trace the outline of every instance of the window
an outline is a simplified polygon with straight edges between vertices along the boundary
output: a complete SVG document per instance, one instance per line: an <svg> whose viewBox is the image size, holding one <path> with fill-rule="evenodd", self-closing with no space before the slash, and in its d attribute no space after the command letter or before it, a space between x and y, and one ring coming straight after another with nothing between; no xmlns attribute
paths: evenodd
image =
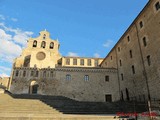
<svg viewBox="0 0 160 120"><path fill-rule="evenodd" d="M129 43L130 40L130 37L128 35L127 39Z"/></svg>
<svg viewBox="0 0 160 120"><path fill-rule="evenodd" d="M158 1L155 5L156 10L158 11L160 8L160 3Z"/></svg>
<svg viewBox="0 0 160 120"><path fill-rule="evenodd" d="M111 55L111 59L112 61L112 57Z"/></svg>
<svg viewBox="0 0 160 120"><path fill-rule="evenodd" d="M98 60L95 60L95 64L94 62L96 68L98 65Z"/></svg>
<svg viewBox="0 0 160 120"><path fill-rule="evenodd" d="M150 55L147 56L147 62L149 67L151 64Z"/></svg>
<svg viewBox="0 0 160 120"><path fill-rule="evenodd" d="M124 77L122 72L121 76L121 80L124 80Z"/></svg>
<svg viewBox="0 0 160 120"><path fill-rule="evenodd" d="M91 66L91 59L88 59L87 61L87 65L90 66Z"/></svg>
<svg viewBox="0 0 160 120"><path fill-rule="evenodd" d="M109 76L107 76L109 75L105 76L105 81L108 82L109 82Z"/></svg>
<svg viewBox="0 0 160 120"><path fill-rule="evenodd" d="M118 47L118 52L120 52L120 47Z"/></svg>
<svg viewBox="0 0 160 120"><path fill-rule="evenodd" d="M36 77L38 77L39 73L40 72L36 71Z"/></svg>
<svg viewBox="0 0 160 120"><path fill-rule="evenodd" d="M77 59L73 59L73 65L77 65Z"/></svg>
<svg viewBox="0 0 160 120"><path fill-rule="evenodd" d="M54 47L54 43L52 41L50 44L50 49L53 49Z"/></svg>
<svg viewBox="0 0 160 120"><path fill-rule="evenodd" d="M26 75L26 71L23 71L23 77L27 76Z"/></svg>
<svg viewBox="0 0 160 120"><path fill-rule="evenodd" d="M89 81L89 75L85 75L84 78L85 81Z"/></svg>
<svg viewBox="0 0 160 120"><path fill-rule="evenodd" d="M71 75L67 74L66 76L66 80L71 80Z"/></svg>
<svg viewBox="0 0 160 120"><path fill-rule="evenodd" d="M42 41L41 46L43 48L45 48L46 44L46 42L44 41Z"/></svg>
<svg viewBox="0 0 160 120"><path fill-rule="evenodd" d="M105 96L105 101L108 102L112 102L112 95L108 94L106 95Z"/></svg>
<svg viewBox="0 0 160 120"><path fill-rule="evenodd" d="M80 61L80 65L84 65L84 59L81 59Z"/></svg>
<svg viewBox="0 0 160 120"><path fill-rule="evenodd" d="M34 76L34 71L31 71L31 72L30 76Z"/></svg>
<svg viewBox="0 0 160 120"><path fill-rule="evenodd" d="M120 59L119 62L120 66L122 66L122 61Z"/></svg>
<svg viewBox="0 0 160 120"><path fill-rule="evenodd" d="M139 24L140 26L141 29L143 26L143 22L141 20Z"/></svg>
<svg viewBox="0 0 160 120"><path fill-rule="evenodd" d="M147 46L146 37L143 38L143 44L145 48Z"/></svg>
<svg viewBox="0 0 160 120"><path fill-rule="evenodd" d="M135 74L135 68L133 64L132 67L132 73Z"/></svg>
<svg viewBox="0 0 160 120"><path fill-rule="evenodd" d="M17 69L16 71L16 75L14 76L18 76L19 75L19 71Z"/></svg>
<svg viewBox="0 0 160 120"><path fill-rule="evenodd" d="M68 59L70 58L66 59L66 65L70 65L70 59Z"/></svg>
<svg viewBox="0 0 160 120"><path fill-rule="evenodd" d="M132 50L130 50L130 58L134 57L132 55Z"/></svg>
<svg viewBox="0 0 160 120"><path fill-rule="evenodd" d="M33 47L37 47L37 42L38 41L34 40L33 45Z"/></svg>

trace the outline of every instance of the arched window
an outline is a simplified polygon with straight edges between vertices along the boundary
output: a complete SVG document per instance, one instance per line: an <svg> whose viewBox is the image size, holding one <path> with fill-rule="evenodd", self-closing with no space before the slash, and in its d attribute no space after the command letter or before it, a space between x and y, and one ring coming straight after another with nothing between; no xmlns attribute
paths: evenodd
<svg viewBox="0 0 160 120"><path fill-rule="evenodd" d="M54 43L52 41L50 44L50 49L53 49L54 47Z"/></svg>
<svg viewBox="0 0 160 120"><path fill-rule="evenodd" d="M85 81L89 81L89 75L85 75L84 78Z"/></svg>
<svg viewBox="0 0 160 120"><path fill-rule="evenodd" d="M46 44L46 42L44 41L42 41L41 46L43 48L45 48Z"/></svg>
<svg viewBox="0 0 160 120"><path fill-rule="evenodd" d="M34 40L33 45L33 47L37 47L37 42L38 41Z"/></svg>

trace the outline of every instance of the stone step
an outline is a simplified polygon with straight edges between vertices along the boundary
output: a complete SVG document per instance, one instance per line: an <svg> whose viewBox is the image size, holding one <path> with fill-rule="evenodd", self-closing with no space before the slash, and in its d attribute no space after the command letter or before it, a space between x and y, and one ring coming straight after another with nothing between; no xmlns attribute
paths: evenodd
<svg viewBox="0 0 160 120"><path fill-rule="evenodd" d="M16 113L21 114L22 113L35 114L62 114L60 112L56 111L39 111L25 110L13 110L15 111L11 110L3 110L5 111L1 112L0 113L8 113L8 114L12 113Z"/></svg>
<svg viewBox="0 0 160 120"><path fill-rule="evenodd" d="M1 114L0 112L0 120L2 119L3 120L120 120L117 118L113 118L116 116L114 115L56 115L40 114L14 114L12 113L8 115L6 114Z"/></svg>

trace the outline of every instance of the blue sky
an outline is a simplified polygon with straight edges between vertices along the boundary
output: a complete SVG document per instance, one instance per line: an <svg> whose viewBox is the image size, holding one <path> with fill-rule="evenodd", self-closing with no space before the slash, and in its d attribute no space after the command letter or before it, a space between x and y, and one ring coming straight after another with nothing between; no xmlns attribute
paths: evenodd
<svg viewBox="0 0 160 120"><path fill-rule="evenodd" d="M149 0L123 0L119 1L105 0L0 0L0 76L9 76L12 65L12 62L15 57L19 56L22 50L26 45L26 40L30 37L37 37L40 31L46 29L50 32L52 39L58 39L60 43L60 53L64 56L69 56L92 57L105 57L110 50L115 44L119 39L138 14Z"/></svg>

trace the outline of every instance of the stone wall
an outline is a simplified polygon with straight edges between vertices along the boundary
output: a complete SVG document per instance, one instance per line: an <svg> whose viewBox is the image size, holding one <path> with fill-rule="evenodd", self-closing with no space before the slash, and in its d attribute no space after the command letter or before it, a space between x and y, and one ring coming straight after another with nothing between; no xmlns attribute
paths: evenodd
<svg viewBox="0 0 160 120"><path fill-rule="evenodd" d="M36 81L39 86L38 89L38 94L49 95L59 95L64 96L81 101L91 101L104 102L105 100L105 95L109 95L108 94L112 95L112 101L116 101L119 100L118 82L117 79L117 70L115 69L92 68L76 68L60 67L62 68L48 69L41 69L39 70L35 68L14 68L14 72L13 79L11 85L10 91L13 93L19 94L23 93L24 94L28 94L29 92L29 88L31 84L32 81ZM39 71L39 75L37 77L33 76L31 76L31 71L35 71L33 72ZM19 71L19 75L17 77L16 74L17 69ZM106 81L106 76L109 76L109 81ZM23 74L24 71L26 71L26 75L24 77ZM70 78L66 78L68 74L69 76L70 74ZM84 77L88 75L88 78Z"/></svg>
<svg viewBox="0 0 160 120"><path fill-rule="evenodd" d="M0 76L0 87L6 89L7 89L10 78L9 77L5 77L1 78Z"/></svg>
<svg viewBox="0 0 160 120"><path fill-rule="evenodd" d="M120 88L122 95L124 99L127 99L127 92L126 92L128 89L130 99L136 99L140 101L149 99L148 98L148 94L153 98L160 99L160 94L156 91L160 91L160 69L159 65L160 59L160 51L159 47L160 43L160 9L156 11L155 4L160 0L152 0L154 1L149 1L148 3L123 35L102 63L101 66L106 68L107 67L114 67L118 69L118 77L120 84ZM111 59L111 55L112 57L114 59Z"/></svg>

